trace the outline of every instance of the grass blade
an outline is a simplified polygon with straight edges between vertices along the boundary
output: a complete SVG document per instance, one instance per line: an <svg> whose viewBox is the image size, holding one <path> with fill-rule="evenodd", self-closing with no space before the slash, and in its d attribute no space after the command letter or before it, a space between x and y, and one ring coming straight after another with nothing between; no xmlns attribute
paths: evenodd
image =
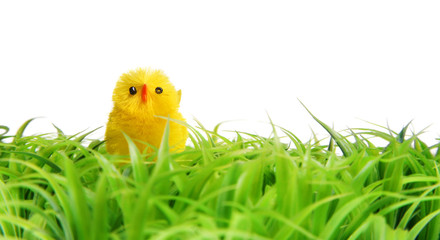
<svg viewBox="0 0 440 240"><path fill-rule="evenodd" d="M329 133L341 150L344 156L347 157L351 156L355 150L355 149L351 143L349 142L337 132L335 131L323 122L321 121L311 113L305 105L299 100L300 102L307 111L313 118L316 121Z"/></svg>

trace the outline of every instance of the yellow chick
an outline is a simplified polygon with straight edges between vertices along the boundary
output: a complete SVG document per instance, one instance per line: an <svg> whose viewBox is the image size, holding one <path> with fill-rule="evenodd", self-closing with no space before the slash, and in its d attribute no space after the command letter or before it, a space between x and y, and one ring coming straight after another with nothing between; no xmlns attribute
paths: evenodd
<svg viewBox="0 0 440 240"><path fill-rule="evenodd" d="M117 83L113 93L113 97L114 107L109 116L105 135L107 151L111 154L128 155L128 144L122 132L128 135L136 144L141 153L148 147L147 143L157 148L159 148L163 135L167 120L156 116L168 117L179 120L186 121L179 111L178 113L181 96L181 90L177 91L168 78L162 71L139 68L122 75ZM170 150L176 152L181 151L185 148L185 144L188 137L188 132L186 127L170 120L169 133L169 142ZM154 150L150 147L146 152L151 152Z"/></svg>

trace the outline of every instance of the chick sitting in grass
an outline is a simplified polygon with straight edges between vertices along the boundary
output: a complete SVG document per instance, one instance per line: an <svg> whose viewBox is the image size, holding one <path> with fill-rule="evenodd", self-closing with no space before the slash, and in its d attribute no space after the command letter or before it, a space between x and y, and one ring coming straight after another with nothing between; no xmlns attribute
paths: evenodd
<svg viewBox="0 0 440 240"><path fill-rule="evenodd" d="M159 148L167 122L167 118L185 121L179 110L179 106L181 97L181 90L177 91L168 78L162 71L158 70L144 69L140 68L123 74L117 83L113 93L113 97L114 107L109 116L105 135L107 151L111 154L128 155L128 145L123 133L127 134L136 144L141 153L147 148L146 152L152 152L155 150L148 145ZM169 123L169 142L170 150L176 152L181 151L185 148L185 144L188 137L188 132L185 126L170 120Z"/></svg>

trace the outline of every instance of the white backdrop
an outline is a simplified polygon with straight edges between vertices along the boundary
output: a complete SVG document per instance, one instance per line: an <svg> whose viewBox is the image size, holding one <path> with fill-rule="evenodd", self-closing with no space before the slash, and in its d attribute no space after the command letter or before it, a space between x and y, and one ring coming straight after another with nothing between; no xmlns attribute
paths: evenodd
<svg viewBox="0 0 440 240"><path fill-rule="evenodd" d="M319 134L324 132L299 104L298 98L320 119L339 130L349 127L373 127L359 119L390 126L397 131L413 119L412 130L419 131L433 123L423 138L432 144L440 132L440 112L437 108L439 89L437 83L440 78L440 5L439 1L380 1L114 1L73 1L69 3L57 1L0 1L0 124L15 129L30 117L44 116L29 127L27 134L53 131L52 122L69 134L105 125L111 106L111 94L116 81L122 73L134 68L150 66L164 70L176 87L183 90L181 111L192 125L195 117L209 128L222 121L243 119L223 125L224 129L239 130L267 134L268 126L259 122L267 122L269 114L274 122L292 131L305 141L311 137L311 129ZM104 136L102 128L97 137Z"/></svg>

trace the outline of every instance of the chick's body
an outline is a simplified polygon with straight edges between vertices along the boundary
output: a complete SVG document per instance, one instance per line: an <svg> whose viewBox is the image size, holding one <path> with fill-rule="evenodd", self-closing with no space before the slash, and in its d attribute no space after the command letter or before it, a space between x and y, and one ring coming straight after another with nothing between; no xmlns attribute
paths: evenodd
<svg viewBox="0 0 440 240"><path fill-rule="evenodd" d="M112 154L128 154L128 144L122 132L126 133L136 144L141 153L149 144L157 148L160 146L167 120L159 117L161 116L184 121L183 116L178 112L179 108L181 92L176 90L163 72L158 70L140 69L128 72L122 75L117 83L113 93L113 98L114 106L109 116L105 135L107 151ZM188 134L186 127L170 120L169 143L171 151L180 151L184 149ZM147 152L152 152L153 148L149 147Z"/></svg>

